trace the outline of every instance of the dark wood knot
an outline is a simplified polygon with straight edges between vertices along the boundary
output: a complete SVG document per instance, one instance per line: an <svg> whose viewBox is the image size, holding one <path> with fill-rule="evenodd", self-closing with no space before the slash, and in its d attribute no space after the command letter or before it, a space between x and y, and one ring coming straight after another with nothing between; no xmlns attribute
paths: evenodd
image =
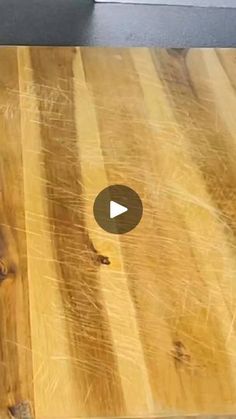
<svg viewBox="0 0 236 419"><path fill-rule="evenodd" d="M106 265L110 265L111 263L109 259L109 257L101 255L98 255L97 258L99 263Z"/></svg>
<svg viewBox="0 0 236 419"><path fill-rule="evenodd" d="M8 267L6 261L4 259L0 259L0 281L2 281L7 278L8 272Z"/></svg>
<svg viewBox="0 0 236 419"><path fill-rule="evenodd" d="M8 410L11 415L14 419L33 419L31 404L30 402L26 401L23 402L18 404L14 406L9 407Z"/></svg>
<svg viewBox="0 0 236 419"><path fill-rule="evenodd" d="M175 341L174 340L173 345L172 355L176 363L180 365L181 364L189 364L191 360L191 358L184 344L180 341Z"/></svg>

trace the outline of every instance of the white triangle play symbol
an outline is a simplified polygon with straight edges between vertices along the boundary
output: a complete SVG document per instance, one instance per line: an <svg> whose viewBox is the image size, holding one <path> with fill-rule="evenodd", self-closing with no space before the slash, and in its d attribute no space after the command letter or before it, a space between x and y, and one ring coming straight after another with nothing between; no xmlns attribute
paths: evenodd
<svg viewBox="0 0 236 419"><path fill-rule="evenodd" d="M114 201L110 201L110 218L112 219L128 211L128 208L122 205L121 205Z"/></svg>

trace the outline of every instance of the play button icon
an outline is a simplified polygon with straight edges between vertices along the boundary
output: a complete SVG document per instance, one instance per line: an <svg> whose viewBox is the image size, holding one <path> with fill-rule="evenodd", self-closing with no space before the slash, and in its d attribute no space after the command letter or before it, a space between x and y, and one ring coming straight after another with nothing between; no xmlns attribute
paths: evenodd
<svg viewBox="0 0 236 419"><path fill-rule="evenodd" d="M110 201L110 217L111 219L116 217L128 211L128 208L121 205L116 202L112 201Z"/></svg>
<svg viewBox="0 0 236 419"><path fill-rule="evenodd" d="M142 218L143 208L141 199L133 189L123 185L112 185L101 191L96 198L94 204L94 216L99 226L109 233L118 234L126 233L135 228Z"/></svg>

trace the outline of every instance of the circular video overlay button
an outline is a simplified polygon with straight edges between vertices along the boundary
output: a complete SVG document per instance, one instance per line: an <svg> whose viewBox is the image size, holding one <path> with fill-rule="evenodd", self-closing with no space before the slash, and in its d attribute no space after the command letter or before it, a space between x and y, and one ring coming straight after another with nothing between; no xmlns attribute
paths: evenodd
<svg viewBox="0 0 236 419"><path fill-rule="evenodd" d="M141 220L143 212L143 207L141 199L133 189L123 185L113 185L106 188L99 193L95 200L93 209L95 218L99 226L107 232L114 234L122 234L127 233L134 229Z"/></svg>

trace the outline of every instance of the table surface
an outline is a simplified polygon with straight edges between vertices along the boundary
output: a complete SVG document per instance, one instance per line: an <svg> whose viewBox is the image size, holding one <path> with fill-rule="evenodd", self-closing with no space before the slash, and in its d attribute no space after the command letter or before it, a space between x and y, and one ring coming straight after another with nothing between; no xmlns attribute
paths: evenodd
<svg viewBox="0 0 236 419"><path fill-rule="evenodd" d="M66 48L0 48L0 191L2 204L0 208L0 409L14 408L18 403L31 402L32 417L47 419L107 417L139 417L146 419L157 415L218 414L234 414L236 410L236 188L236 94L236 50L195 49L189 50ZM141 223L130 233L119 236L110 235L99 228L94 219L92 209L95 196L109 184L125 184L135 189L143 200L144 214ZM102 265L100 255L108 257L111 265Z"/></svg>
<svg viewBox="0 0 236 419"><path fill-rule="evenodd" d="M96 2L105 2L110 3L114 2L121 3L147 4L151 4L165 6L177 6L210 7L231 8L235 8L236 6L235 0L96 0Z"/></svg>
<svg viewBox="0 0 236 419"><path fill-rule="evenodd" d="M114 46L175 47L196 47L207 46L236 47L236 32L235 28L236 14L236 8L209 8L174 6L123 4L94 4L93 0L0 0L0 45L38 45L105 46Z"/></svg>

